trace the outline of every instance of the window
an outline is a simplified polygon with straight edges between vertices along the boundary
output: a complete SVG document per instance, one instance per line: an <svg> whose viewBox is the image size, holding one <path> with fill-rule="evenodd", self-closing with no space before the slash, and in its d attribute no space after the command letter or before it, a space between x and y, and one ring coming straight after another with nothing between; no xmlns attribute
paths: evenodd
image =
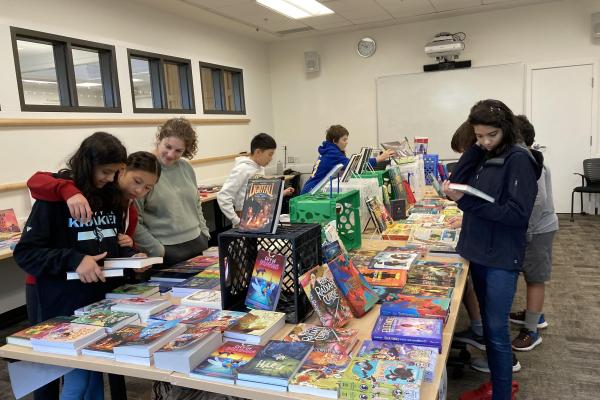
<svg viewBox="0 0 600 400"><path fill-rule="evenodd" d="M191 72L191 60L184 59L133 50L128 50L132 95L135 112L169 113L173 112L184 113L195 113Z"/></svg>
<svg viewBox="0 0 600 400"><path fill-rule="evenodd" d="M22 111L76 111L99 112L121 112L114 47L102 44L17 28L11 27L13 50Z"/></svg>
<svg viewBox="0 0 600 400"><path fill-rule="evenodd" d="M243 71L239 69L204 63L200 63L202 92L204 112L208 114L245 114L245 106L243 84Z"/></svg>

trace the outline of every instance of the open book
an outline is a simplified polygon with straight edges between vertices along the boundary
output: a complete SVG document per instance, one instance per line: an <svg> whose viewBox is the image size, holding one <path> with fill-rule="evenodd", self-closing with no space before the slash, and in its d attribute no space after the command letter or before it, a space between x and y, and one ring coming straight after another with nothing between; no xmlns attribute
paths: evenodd
<svg viewBox="0 0 600 400"><path fill-rule="evenodd" d="M460 184L452 183L448 185L450 189L458 191L467 194L478 197L492 203L496 200L491 196L471 186L464 184Z"/></svg>

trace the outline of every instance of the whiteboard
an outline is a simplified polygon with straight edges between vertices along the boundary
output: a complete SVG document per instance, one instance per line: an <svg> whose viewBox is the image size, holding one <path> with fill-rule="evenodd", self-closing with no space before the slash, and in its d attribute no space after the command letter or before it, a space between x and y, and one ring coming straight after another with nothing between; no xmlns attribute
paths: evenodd
<svg viewBox="0 0 600 400"><path fill-rule="evenodd" d="M484 99L495 99L503 101L515 114L522 114L524 109L525 67L523 63L508 64L446 71L395 75L380 77L376 79L377 101L378 143L399 140L407 137L412 144L413 136L429 136L428 153L438 154L443 159L459 158L450 148L450 140L455 131L467 118L471 107L478 101Z"/></svg>

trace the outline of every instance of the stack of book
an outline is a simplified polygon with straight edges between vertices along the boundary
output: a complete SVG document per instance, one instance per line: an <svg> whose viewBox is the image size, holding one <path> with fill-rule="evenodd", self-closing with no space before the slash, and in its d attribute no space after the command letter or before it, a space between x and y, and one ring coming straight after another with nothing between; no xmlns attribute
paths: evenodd
<svg viewBox="0 0 600 400"><path fill-rule="evenodd" d="M441 353L442 341L443 321L439 319L416 318L410 317L401 317L380 315L372 331L371 336L373 340L384 341L389 341L435 348Z"/></svg>
<svg viewBox="0 0 600 400"><path fill-rule="evenodd" d="M181 305L210 308L219 310L222 309L221 294L220 290L199 290L181 299Z"/></svg>
<svg viewBox="0 0 600 400"><path fill-rule="evenodd" d="M162 257L129 257L127 258L107 258L103 260L103 273L105 277L120 277L124 276L124 269L138 269L157 264L161 264L163 261ZM78 272L67 272L67 280L76 280L80 279Z"/></svg>
<svg viewBox="0 0 600 400"><path fill-rule="evenodd" d="M442 320L445 324L449 315L450 299L446 298L425 297L421 296L402 295L400 294L392 301L384 301L381 306L380 311L380 315L387 316L412 317L419 318L433 318Z"/></svg>
<svg viewBox="0 0 600 400"><path fill-rule="evenodd" d="M136 323L139 319L137 314L114 311L99 310L99 311L90 312L83 315L79 316L71 321L72 324L95 326L104 328L109 334L121 328L126 325Z"/></svg>
<svg viewBox="0 0 600 400"><path fill-rule="evenodd" d="M215 312L211 314L207 317L201 322L194 325L199 328L203 327L208 328L213 328L219 330L223 332L227 329L232 325L236 324L238 320L245 316L247 314L245 312L225 310L215 310Z"/></svg>
<svg viewBox="0 0 600 400"><path fill-rule="evenodd" d="M220 279L218 278L204 277L194 276L173 286L172 289L172 297L184 297L194 293L200 290L220 290Z"/></svg>
<svg viewBox="0 0 600 400"><path fill-rule="evenodd" d="M62 317L56 317L14 333L6 338L6 343L27 347L32 347L31 340L34 337L40 337L58 326L66 323L70 323L75 317Z"/></svg>
<svg viewBox="0 0 600 400"><path fill-rule="evenodd" d="M348 366L350 358L347 354L337 354L325 352L312 351L296 373L292 378L288 386L289 392L309 394L322 397L337 399L338 397L340 378Z"/></svg>
<svg viewBox="0 0 600 400"><path fill-rule="evenodd" d="M411 284L426 285L451 287L455 286L457 276L460 271L455 265L447 263L439 263L428 261L422 261L412 265L408 272L407 283Z"/></svg>
<svg viewBox="0 0 600 400"><path fill-rule="evenodd" d="M146 322L151 315L159 312L167 308L172 304L168 301L160 298L152 297L145 298L141 297L135 297L133 298L119 299L115 305L111 306L111 311L116 311L132 313L136 313L142 322Z"/></svg>
<svg viewBox="0 0 600 400"><path fill-rule="evenodd" d="M200 379L231 384L235 382L238 368L244 365L254 358L255 356L264 346L243 343L231 342L229 341L224 343L210 354L207 358L194 367L188 376Z"/></svg>
<svg viewBox="0 0 600 400"><path fill-rule="evenodd" d="M216 310L207 308L181 305L173 305L159 312L150 316L148 320L149 323L154 323L172 321L177 321L184 324L191 325L195 325L203 321L212 314L216 312Z"/></svg>
<svg viewBox="0 0 600 400"><path fill-rule="evenodd" d="M196 365L201 361L207 358L210 353L222 344L222 340L220 331L208 328L201 328L189 327L184 332L174 338L154 353L154 364L156 368L171 371L189 374Z"/></svg>
<svg viewBox="0 0 600 400"><path fill-rule="evenodd" d="M106 332L104 328L95 326L77 325L65 322L58 324L51 329L31 337L30 342L34 351L53 353L67 355L79 355L82 348L92 343L105 336Z"/></svg>
<svg viewBox="0 0 600 400"><path fill-rule="evenodd" d="M285 326L285 313L272 311L256 310L252 310L232 324L224 331L224 339L227 340L253 344L265 344L277 332Z"/></svg>
<svg viewBox="0 0 600 400"><path fill-rule="evenodd" d="M350 353L358 341L358 330L349 328L331 328L302 323L295 326L282 340L292 342L306 342L312 344L314 351L338 354L350 354Z"/></svg>
<svg viewBox="0 0 600 400"><path fill-rule="evenodd" d="M125 298L148 297L155 296L159 294L159 289L158 285L146 283L139 283L135 284L126 284L119 287L113 290L112 292L106 293L105 297L108 299L121 299Z"/></svg>

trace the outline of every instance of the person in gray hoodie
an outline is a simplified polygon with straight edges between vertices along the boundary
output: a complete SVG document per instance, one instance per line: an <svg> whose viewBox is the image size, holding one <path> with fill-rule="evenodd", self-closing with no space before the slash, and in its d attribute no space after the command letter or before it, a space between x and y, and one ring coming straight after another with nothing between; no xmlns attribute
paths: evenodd
<svg viewBox="0 0 600 400"><path fill-rule="evenodd" d="M251 146L250 156L241 156L236 158L234 166L228 178L217 195L217 200L220 208L225 217L229 219L234 227L240 224L240 214L242 210L245 197L247 184L250 179L256 176L265 176L265 168L272 160L276 147L276 141L269 135L265 133L260 133L251 140ZM284 190L284 196L290 196L293 192L293 188L288 188Z"/></svg>

